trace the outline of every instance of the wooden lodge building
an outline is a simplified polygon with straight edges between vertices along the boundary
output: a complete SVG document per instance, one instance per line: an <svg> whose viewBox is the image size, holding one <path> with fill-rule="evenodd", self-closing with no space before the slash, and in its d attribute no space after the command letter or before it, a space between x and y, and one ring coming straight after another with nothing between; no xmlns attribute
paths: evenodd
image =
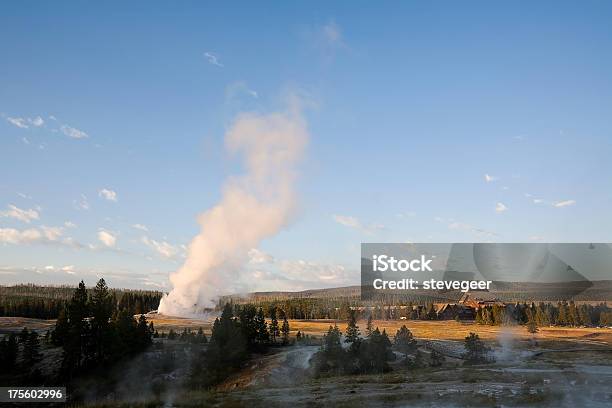
<svg viewBox="0 0 612 408"><path fill-rule="evenodd" d="M497 305L504 308L506 304L498 300L489 291L478 291L476 292L467 292L463 294L457 303L438 303L434 304L434 307L440 320L450 320L454 319L467 320L474 320L476 315L477 310L484 307Z"/></svg>

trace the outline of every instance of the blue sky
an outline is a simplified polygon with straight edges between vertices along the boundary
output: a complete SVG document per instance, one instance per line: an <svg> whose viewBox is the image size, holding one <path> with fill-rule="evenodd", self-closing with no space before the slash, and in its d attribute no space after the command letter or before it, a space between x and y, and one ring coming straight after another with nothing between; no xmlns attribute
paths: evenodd
<svg viewBox="0 0 612 408"><path fill-rule="evenodd" d="M473 242L611 242L612 118L612 5L608 2L469 3L357 2L283 4L276 2L224 7L193 2L106 2L102 3L13 1L0 4L0 173L0 282L74 283L83 278L89 285L102 275L114 286L168 288L167 276L184 262L184 248L199 231L196 216L218 202L225 179L241 172L241 164L224 152L223 135L239 112L267 113L283 109L287 94L301 95L310 138L298 181L299 210L293 222L276 236L263 242L256 253L264 260L244 267L253 279L253 289L299 289L315 286L334 286L358 282L360 242Z"/></svg>

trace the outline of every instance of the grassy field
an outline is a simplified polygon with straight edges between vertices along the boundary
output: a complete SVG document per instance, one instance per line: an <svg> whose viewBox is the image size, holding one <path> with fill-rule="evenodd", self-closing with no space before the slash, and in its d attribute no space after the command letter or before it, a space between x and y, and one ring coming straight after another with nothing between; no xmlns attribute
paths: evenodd
<svg viewBox="0 0 612 408"><path fill-rule="evenodd" d="M502 335L507 335L517 339L527 340L531 338L553 340L578 340L588 342L596 342L612 345L612 328L586 328L542 327L537 334L533 335L527 332L525 326L494 326L478 325L472 322L440 321L386 320L374 320L373 326L386 331L391 337L403 325L407 326L412 332L416 338L423 339L454 340L462 340L471 332L477 332L483 340L496 340ZM153 322L158 331L168 332L171 328L178 333L185 328L196 330L201 327L207 335L210 335L214 317L201 319L173 317L156 314L147 315L148 320ZM298 330L305 334L316 337L320 337L328 330L329 326L337 324L343 332L346 327L346 321L334 320L289 320L292 337L296 334ZM43 331L53 327L56 321L50 320L4 317L0 317L0 333L15 332L25 328ZM361 332L365 332L366 321L358 321Z"/></svg>
<svg viewBox="0 0 612 408"><path fill-rule="evenodd" d="M510 335L517 339L529 339L533 337L537 339L566 340L586 339L602 341L612 345L612 328L577 328L545 327L539 328L539 332L535 335L529 334L524 326L495 326L479 325L472 322L440 321L415 321L411 320L399 321L381 321L373 321L373 326L386 331L391 337L403 324L408 327L416 338L425 339L456 340L462 340L471 332L476 332L485 340L497 339L501 334ZM345 330L346 322L330 320L326 321L318 320L309 321L305 320L290 320L292 332L299 330L306 334L318 336L326 332L330 325L337 323L341 330ZM366 326L366 321L358 321L362 333Z"/></svg>

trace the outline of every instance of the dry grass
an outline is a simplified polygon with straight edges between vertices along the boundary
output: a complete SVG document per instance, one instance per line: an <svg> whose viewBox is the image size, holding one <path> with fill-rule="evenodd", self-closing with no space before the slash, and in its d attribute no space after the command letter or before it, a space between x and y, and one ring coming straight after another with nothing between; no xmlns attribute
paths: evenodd
<svg viewBox="0 0 612 408"><path fill-rule="evenodd" d="M215 316L208 318L197 319L195 318L186 318L162 315L160 314L148 314L146 319L150 322L153 322L155 328L160 332L168 332L171 328L176 332L180 332L186 328L196 331L201 327L207 336L211 334L213 324Z"/></svg>
<svg viewBox="0 0 612 408"><path fill-rule="evenodd" d="M539 328L539 332L534 336L527 332L525 326L493 326L479 325L472 322L440 321L414 321L410 320L396 321L374 320L373 326L385 331L392 336L403 325L407 326L418 339L462 340L471 332L477 332L481 338L488 340L497 340L501 333L511 336L516 339L529 339L533 337L539 340L579 340L601 342L612 346L612 328L577 328L545 327ZM158 330L167 331L172 328L176 331L181 331L185 328L196 330L201 327L208 336L212 327L213 318L205 319L182 318L160 315L151 315L147 318L152 321ZM330 325L337 324L343 332L346 327L346 320L289 320L292 337L299 331L310 336L319 337L326 333ZM358 321L362 333L366 326L366 321Z"/></svg>
<svg viewBox="0 0 612 408"><path fill-rule="evenodd" d="M481 338L490 340L497 339L502 332L516 338L530 339L532 336L524 326L492 326L480 325L469 322L443 321L393 321L375 320L372 325L381 330L385 329L389 335L393 335L402 325L406 325L418 339L462 340L471 332L477 332ZM612 329L606 328L574 328L544 327L535 335L535 339L559 340L570 340L581 339L602 342L612 345ZM319 336L325 333L330 325L338 324L342 331L346 326L346 321L322 320L290 320L292 335L299 330L303 333L313 336ZM366 326L366 321L358 321L362 333Z"/></svg>
<svg viewBox="0 0 612 408"><path fill-rule="evenodd" d="M511 336L516 339L529 339L533 337L539 340L579 340L587 342L596 342L612 345L612 328L582 328L542 327L534 337L528 332L524 326L494 326L478 325L472 322L440 321L414 321L410 320L396 321L374 320L373 326L386 331L391 337L403 325L407 326L418 339L462 340L471 332L476 332L482 338L486 340L493 340L498 339L501 333ZM186 328L196 331L201 326L206 335L210 335L214 316L203 319L174 317L157 314L149 314L146 319L153 322L157 330L167 332L172 328L178 333ZM340 320L290 320L291 333L294 337L298 330L305 334L316 337L322 336L328 329L330 325L337 324L343 332L346 327L346 321ZM56 320L49 320L7 317L0 317L0 333L20 331L23 327L42 331L54 327ZM358 321L362 333L366 328L366 320Z"/></svg>
<svg viewBox="0 0 612 408"><path fill-rule="evenodd" d="M55 327L55 320L50 320L38 319L19 317L0 317L0 334L2 334L21 331L25 326L29 330L34 330L39 332L39 333Z"/></svg>

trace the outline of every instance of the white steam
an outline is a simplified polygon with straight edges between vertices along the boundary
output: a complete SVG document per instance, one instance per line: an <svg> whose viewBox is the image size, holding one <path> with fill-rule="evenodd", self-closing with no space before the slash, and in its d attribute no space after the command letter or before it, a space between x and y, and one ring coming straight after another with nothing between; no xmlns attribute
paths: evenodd
<svg viewBox="0 0 612 408"><path fill-rule="evenodd" d="M225 144L228 152L243 156L246 173L238 177L232 177L224 183L221 201L214 207L199 215L200 232L190 243L186 261L181 268L169 277L173 288L162 300L159 307L159 313L181 316L190 315L205 307L213 306L217 296L233 293L244 287L241 272L247 259L249 250L257 247L262 240L279 232L289 222L295 206L295 193L293 187L296 173L295 168L302 155L308 139L306 125L299 112L295 109L285 113L259 114L240 114L225 135Z"/></svg>

